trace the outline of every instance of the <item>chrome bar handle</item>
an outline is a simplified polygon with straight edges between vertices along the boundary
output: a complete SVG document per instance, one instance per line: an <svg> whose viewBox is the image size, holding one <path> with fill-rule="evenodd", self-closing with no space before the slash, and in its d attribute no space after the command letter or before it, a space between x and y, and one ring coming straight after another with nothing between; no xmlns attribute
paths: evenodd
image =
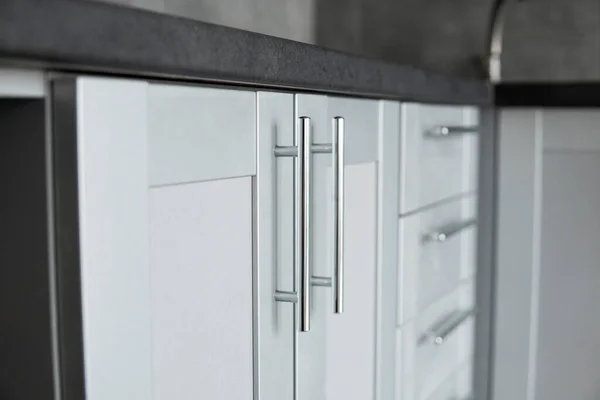
<svg viewBox="0 0 600 400"><path fill-rule="evenodd" d="M334 280L335 290L334 312L339 314L343 312L344 306L344 214L345 160L345 122L343 117L335 117L333 121L332 156L333 182L334 224L334 236L333 240L334 252Z"/></svg>
<svg viewBox="0 0 600 400"><path fill-rule="evenodd" d="M311 280L310 261L311 257L310 240L310 213L311 191L310 185L312 157L311 148L312 143L311 126L311 120L307 117L300 117L300 129L296 131L296 142L298 149L298 155L296 158L296 198L300 200L296 202L296 215L295 219L297 244L296 249L296 263L300 268L300 302L299 306L300 320L300 332L308 332L310 329L310 294Z"/></svg>
<svg viewBox="0 0 600 400"><path fill-rule="evenodd" d="M294 213L295 238L294 263L296 274L299 268L299 276L297 280L300 286L295 288L296 292L276 291L274 298L279 302L287 302L299 304L299 323L301 332L308 332L310 328L310 290L311 284L318 286L326 286L320 277L311 278L310 267L311 252L310 245L310 210L311 190L310 186L311 172L311 146L312 142L311 127L311 121L309 117L299 117L299 129L296 129L295 146L275 146L274 153L276 157L295 157L294 180L295 192Z"/></svg>
<svg viewBox="0 0 600 400"><path fill-rule="evenodd" d="M468 134L478 133L480 129L479 126L436 126L426 132L427 136L440 138L444 137L461 135Z"/></svg>
<svg viewBox="0 0 600 400"><path fill-rule="evenodd" d="M472 226L477 224L477 220L474 218L468 220L456 223L449 224L442 227L432 232L427 233L423 235L422 240L424 242L444 242L456 235L465 229Z"/></svg>
<svg viewBox="0 0 600 400"><path fill-rule="evenodd" d="M436 332L432 336L432 340L433 344L438 345L443 344L450 335L470 317L475 314L475 309L471 309L456 313L455 317L450 320L442 326L440 330Z"/></svg>
<svg viewBox="0 0 600 400"><path fill-rule="evenodd" d="M467 310L457 311L452 312L449 316L427 330L421 337L419 341L421 345L428 343L431 343L437 346L445 343L449 336L470 317L476 314L476 308L472 308Z"/></svg>

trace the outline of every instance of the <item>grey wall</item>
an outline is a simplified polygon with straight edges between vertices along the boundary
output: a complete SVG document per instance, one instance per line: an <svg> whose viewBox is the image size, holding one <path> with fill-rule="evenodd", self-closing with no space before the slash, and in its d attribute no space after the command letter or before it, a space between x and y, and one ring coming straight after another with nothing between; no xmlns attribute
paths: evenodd
<svg viewBox="0 0 600 400"><path fill-rule="evenodd" d="M202 0L106 0L258 32L304 42L313 43L340 50L412 65L427 69L466 76L477 76L483 74L481 57L486 51L487 26L493 0ZM506 26L502 77L506 80L565 80L600 79L600 0L526 0L511 7Z"/></svg>
<svg viewBox="0 0 600 400"><path fill-rule="evenodd" d="M309 43L314 43L314 0L104 0L112 2L151 10L237 28Z"/></svg>

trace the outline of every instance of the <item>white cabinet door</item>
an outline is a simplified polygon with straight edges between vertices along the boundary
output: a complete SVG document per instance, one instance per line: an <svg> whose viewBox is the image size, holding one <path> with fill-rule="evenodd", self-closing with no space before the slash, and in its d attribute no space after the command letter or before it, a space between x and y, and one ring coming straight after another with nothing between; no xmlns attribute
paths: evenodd
<svg viewBox="0 0 600 400"><path fill-rule="evenodd" d="M315 96L297 95L298 117L310 116L313 145L329 144L333 142L339 126L335 124L336 116L344 119L344 144L343 148L344 166L338 171L343 174L344 188L337 196L344 205L342 214L335 204L336 172L335 159L330 152L312 151L310 185L311 191L309 244L310 248L310 275L313 281L310 288L310 331L297 333L298 399L393 399L396 283L388 281L395 278L397 252L397 166L399 105L394 103ZM337 284L343 289L343 312L336 314ZM338 269L334 256L340 248L342 252L343 275ZM334 239L337 228L336 221L342 222L342 231L338 242Z"/></svg>
<svg viewBox="0 0 600 400"><path fill-rule="evenodd" d="M142 81L84 77L54 83L54 121L53 144L57 238L57 299L60 327L58 335L62 391L67 398L147 400L214 398L232 400L257 398L255 327L259 317L252 312L257 292L255 222L262 217L255 211L256 175L256 96L254 92L171 85L152 85ZM280 365L281 371L292 371L293 365Z"/></svg>
<svg viewBox="0 0 600 400"><path fill-rule="evenodd" d="M260 323L258 336L260 399L328 400L333 399L394 399L397 236L398 204L398 161L399 103L329 98L324 96L259 93L259 116L257 210L274 209L273 218L258 222L259 296ZM334 204L334 139L336 132L335 117L343 117L345 124L344 164L342 169L345 185L338 198L344 201L344 212L339 219L343 224L343 244L336 245L334 237L337 208ZM344 310L341 315L334 312L336 281L334 255L339 248L344 254L344 279L340 284L344 291ZM275 250L266 247L263 255L261 243L276 242ZM289 374L286 365L293 365L293 374Z"/></svg>

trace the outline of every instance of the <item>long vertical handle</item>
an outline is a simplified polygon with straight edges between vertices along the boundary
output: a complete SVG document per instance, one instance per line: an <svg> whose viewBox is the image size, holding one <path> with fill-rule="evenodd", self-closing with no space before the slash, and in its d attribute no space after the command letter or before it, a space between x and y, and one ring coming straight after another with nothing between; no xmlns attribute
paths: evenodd
<svg viewBox="0 0 600 400"><path fill-rule="evenodd" d="M334 250L334 277L335 291L334 312L339 314L343 312L344 306L344 191L345 137L345 122L343 117L335 117L333 121L334 129L332 149L333 189L334 217L334 238L333 242Z"/></svg>
<svg viewBox="0 0 600 400"><path fill-rule="evenodd" d="M300 316L300 332L308 332L310 329L310 287L311 283L310 268L310 211L311 191L310 187L311 169L311 146L312 142L311 133L311 120L307 117L300 117L300 129L297 130L296 142L298 150L298 154L296 158L296 210L296 238L297 242L296 251L296 263L299 267L300 273L300 302L299 306Z"/></svg>

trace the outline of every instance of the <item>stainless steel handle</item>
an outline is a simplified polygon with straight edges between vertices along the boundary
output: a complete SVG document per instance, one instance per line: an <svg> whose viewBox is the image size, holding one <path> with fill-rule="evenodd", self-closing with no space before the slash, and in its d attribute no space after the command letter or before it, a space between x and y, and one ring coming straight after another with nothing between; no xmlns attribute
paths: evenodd
<svg viewBox="0 0 600 400"><path fill-rule="evenodd" d="M426 135L432 137L444 137L462 135L467 134L478 133L480 128L477 126L436 126L426 132Z"/></svg>
<svg viewBox="0 0 600 400"><path fill-rule="evenodd" d="M440 345L444 343L451 334L469 318L476 313L476 309L473 308L468 310L458 311L453 312L449 317L445 319L440 323L429 329L423 336L421 340L421 344L428 342L428 341L435 345Z"/></svg>
<svg viewBox="0 0 600 400"><path fill-rule="evenodd" d="M335 117L333 121L332 156L333 182L334 222L334 236L333 240L334 250L334 277L335 291L334 312L339 314L343 312L344 306L344 204L345 170L344 166L345 162L345 122L343 117Z"/></svg>
<svg viewBox="0 0 600 400"><path fill-rule="evenodd" d="M296 241L294 260L295 267L299 269L299 289L295 292L275 291L275 301L298 303L300 316L299 323L301 332L308 332L310 328L310 290L311 284L318 286L325 286L321 277L311 277L310 264L311 255L310 242L310 211L311 189L310 185L312 160L311 147L312 142L311 127L311 120L307 117L299 117L299 129L296 129L295 146L277 146L274 151L276 157L295 157L295 195L296 199L294 210L295 237Z"/></svg>
<svg viewBox="0 0 600 400"><path fill-rule="evenodd" d="M469 227L476 225L477 221L476 219L470 219L468 220L459 222L446 225L432 232L424 234L422 238L423 242L443 242L447 240Z"/></svg>
<svg viewBox="0 0 600 400"><path fill-rule="evenodd" d="M311 255L310 248L310 210L311 190L310 186L311 170L311 148L312 140L310 118L306 117L300 117L300 128L297 132L296 141L298 148L298 157L296 157L296 189L297 197L300 201L296 203L296 219L295 217L297 242L296 251L296 264L300 266L300 291L301 293L299 306L300 310L300 332L308 332L310 329L310 287L311 283L310 260Z"/></svg>

